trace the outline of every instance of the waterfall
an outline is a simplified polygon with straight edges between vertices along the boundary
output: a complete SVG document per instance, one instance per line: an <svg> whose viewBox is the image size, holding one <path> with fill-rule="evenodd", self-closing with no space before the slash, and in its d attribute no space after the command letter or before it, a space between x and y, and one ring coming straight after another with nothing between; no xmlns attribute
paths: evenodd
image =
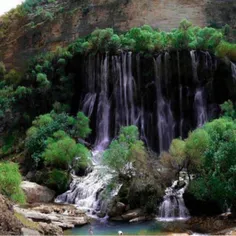
<svg viewBox="0 0 236 236"><path fill-rule="evenodd" d="M99 95L98 111L97 116L97 138L95 143L96 149L101 150L102 150L108 146L110 138L109 137L109 123L110 105L108 97L108 75L109 71L108 70L108 66L109 58L107 54L106 53L104 60L101 61L101 74L100 81L101 91Z"/></svg>
<svg viewBox="0 0 236 236"><path fill-rule="evenodd" d="M82 111L89 117L91 116L94 110L96 100L97 96L95 88L96 75L96 71L94 69L95 65L94 64L93 58L90 56L89 55L88 64L88 77L86 80L87 93L86 93L82 102Z"/></svg>
<svg viewBox="0 0 236 236"><path fill-rule="evenodd" d="M134 81L132 73L132 54L133 53L129 52L127 53L123 53L122 56L122 71L123 77L121 77L120 85L121 93L121 97L123 94L123 104L120 105L124 107L125 119L125 123L122 125L128 125L135 124L135 114L134 95L134 90L135 92L134 85Z"/></svg>
<svg viewBox="0 0 236 236"><path fill-rule="evenodd" d="M174 181L171 187L168 187L165 191L165 195L163 201L160 206L159 209L159 217L158 219L162 221L166 221L183 220L188 218L189 216L189 212L185 205L183 197L183 195L187 187L189 182L187 178L180 177L179 180Z"/></svg>
<svg viewBox="0 0 236 236"><path fill-rule="evenodd" d="M204 89L202 88L198 88L196 91L194 99L194 105L195 115L196 119L197 127L201 127L208 119L207 112L206 103L204 97Z"/></svg>
<svg viewBox="0 0 236 236"><path fill-rule="evenodd" d="M236 65L232 62L231 61L231 66L232 76L236 82Z"/></svg>
<svg viewBox="0 0 236 236"><path fill-rule="evenodd" d="M89 142L94 144L96 148L102 150L107 147L109 143L118 133L121 126L136 125L139 129L141 138L147 146L157 152L168 150L170 144L173 138L179 137L186 138L188 131L204 124L209 117L213 118L218 116L218 110L211 117L210 112L213 103L218 108L218 100L214 93L213 89L221 83L218 79L214 79L216 69L217 61L210 53L192 50L191 52L183 51L173 51L161 53L156 56L150 56L123 51L114 55L108 54L99 54L85 56L81 62L83 66L78 74L78 89L79 105L78 110L82 110L90 119L90 122L93 133L89 138ZM223 87L222 95L224 100L230 99L230 94L227 87ZM231 62L232 76L236 79L236 65ZM188 58L183 63L182 58ZM218 67L224 66L221 62Z"/></svg>
<svg viewBox="0 0 236 236"><path fill-rule="evenodd" d="M197 56L194 50L191 50L190 52L192 65L193 75L193 77L194 81L198 81L198 68L199 62L197 58Z"/></svg>
<svg viewBox="0 0 236 236"><path fill-rule="evenodd" d="M140 136L141 138L148 147L148 139L146 135L145 126L145 118L144 103L144 99L142 95L141 98L141 106L138 113L139 114L138 118L140 125ZM139 53L136 57L137 67L137 73L138 87L139 85L138 90L141 91L140 84L141 86L141 68L140 61L140 57Z"/></svg>
<svg viewBox="0 0 236 236"><path fill-rule="evenodd" d="M157 126L158 130L159 148L160 152L164 150L168 150L170 144L174 136L174 121L171 109L171 104L165 101L162 94L161 80L162 74L161 70L162 66L161 60L163 55L159 55L155 60L154 58L155 77L156 83L156 87L157 93L156 91L157 99Z"/></svg>
<svg viewBox="0 0 236 236"><path fill-rule="evenodd" d="M181 82L181 75L180 64L180 60L179 51L177 51L177 58L178 74L179 90L179 107L180 117L179 132L179 136L182 137L183 137L183 126L184 122L183 113L183 88Z"/></svg>
<svg viewBox="0 0 236 236"><path fill-rule="evenodd" d="M107 167L100 164L101 157L103 152L99 151L95 151L93 155L93 163L95 164L92 172L91 172L86 176L82 177L78 177L72 174L73 179L70 185L70 189L66 192L60 195L56 198L55 202L59 203L63 203L74 204L80 209L84 210L91 216L96 216L99 212L105 213L110 199L118 194L121 187L118 183L109 194L104 197L104 194L107 186L112 180L115 176L115 172L112 171Z"/></svg>

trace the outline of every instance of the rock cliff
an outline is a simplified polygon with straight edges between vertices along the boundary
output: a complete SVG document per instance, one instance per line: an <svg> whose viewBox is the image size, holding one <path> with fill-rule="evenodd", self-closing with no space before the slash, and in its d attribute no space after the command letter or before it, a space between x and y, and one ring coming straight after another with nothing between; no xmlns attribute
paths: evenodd
<svg viewBox="0 0 236 236"><path fill-rule="evenodd" d="M80 36L85 36L95 29L96 27L101 28L112 27L118 31L125 31L133 27L145 24L149 24L155 28L167 30L177 27L182 18L186 18L195 24L201 26L211 26L220 27L228 23L234 30L236 27L236 4L235 0L138 0L56 0L41 5L34 9L32 13L23 18L13 19L8 28L5 35L0 39L0 62L2 59L8 68L15 67L20 67L26 64L27 59L39 52L43 52L49 50L54 50L58 46L65 46ZM2 27L0 17L0 28Z"/></svg>

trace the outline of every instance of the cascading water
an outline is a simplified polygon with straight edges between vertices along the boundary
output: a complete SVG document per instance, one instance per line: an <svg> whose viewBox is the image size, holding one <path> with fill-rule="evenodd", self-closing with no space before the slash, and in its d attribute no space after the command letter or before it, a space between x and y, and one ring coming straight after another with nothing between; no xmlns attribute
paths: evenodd
<svg viewBox="0 0 236 236"><path fill-rule="evenodd" d="M204 99L204 92L203 88L198 88L196 91L194 101L195 116L197 121L197 127L199 127L203 126L204 123L208 120L207 116L207 112L206 103Z"/></svg>
<svg viewBox="0 0 236 236"><path fill-rule="evenodd" d="M97 150L102 150L108 146L109 142L109 115L110 105L108 97L108 72L109 74L108 67L108 62L109 58L107 54L106 55L103 61L101 61L101 74L100 81L101 91L99 95L99 99L98 108L99 112L97 115L97 128L98 126L97 135L97 139L95 145Z"/></svg>
<svg viewBox="0 0 236 236"><path fill-rule="evenodd" d="M90 122L93 132L89 141L95 145L96 149L105 149L109 143L118 133L121 126L134 125L138 126L142 140L151 148L157 152L169 149L169 145L172 139L176 137L180 137L185 138L190 130L202 125L208 120L208 114L211 119L218 116L219 110L219 103L232 98L226 86L222 86L224 98L219 98L216 92L221 82L218 71L220 71L223 63L219 62L216 68L217 58L206 52L194 50L190 52L186 51L168 52L162 53L157 56L147 57L141 54L136 54L129 52L122 52L115 55L105 54L90 55L81 59L81 67L78 71L79 94L76 96L80 98L78 109L83 111L90 118ZM231 63L232 77L236 77L236 72L235 65ZM213 107L215 112L210 111Z"/></svg>
<svg viewBox="0 0 236 236"><path fill-rule="evenodd" d="M231 61L231 66L232 76L235 80L236 82L236 65L232 62Z"/></svg>
<svg viewBox="0 0 236 236"><path fill-rule="evenodd" d="M156 79L157 99L157 117L158 131L159 145L159 149L160 151L167 150L174 136L174 122L172 113L170 103L165 102L165 101L162 94L161 79L162 74L161 71L161 60L162 58L160 54L155 60L154 58L155 70Z"/></svg>
<svg viewBox="0 0 236 236"><path fill-rule="evenodd" d="M87 176L83 177L72 176L73 180L70 185L70 189L66 192L58 196L55 201L58 203L64 203L75 204L78 208L87 211L88 215L96 217L96 214L101 213L105 214L110 199L118 194L121 185L117 184L117 185L110 193L109 191L109 196L104 197L104 192L107 186L115 176L116 174L107 167L100 164L101 158L103 152L97 150L93 156L93 161L94 167L92 172L90 172Z"/></svg>
<svg viewBox="0 0 236 236"><path fill-rule="evenodd" d="M188 180L189 179L180 177L179 180L174 181L171 187L169 187L165 190L165 194L164 199L159 208L159 220L164 221L184 220L188 218L189 216L189 212L185 205L183 197L183 195L188 185Z"/></svg>
<svg viewBox="0 0 236 236"><path fill-rule="evenodd" d="M194 81L198 81L198 70L199 62L196 54L194 50L190 51L192 65L193 77Z"/></svg>

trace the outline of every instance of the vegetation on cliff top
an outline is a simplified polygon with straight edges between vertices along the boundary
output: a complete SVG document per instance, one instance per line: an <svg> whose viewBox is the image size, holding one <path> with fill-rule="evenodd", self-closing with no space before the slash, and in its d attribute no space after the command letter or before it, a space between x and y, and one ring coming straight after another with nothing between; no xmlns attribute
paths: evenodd
<svg viewBox="0 0 236 236"><path fill-rule="evenodd" d="M156 30L147 25L138 28L134 28L123 34L116 34L112 28L104 29L97 29L84 39L79 39L68 47L69 51L73 53L102 53L109 52L116 53L123 50L133 51L139 53L156 53L167 50L180 50L184 49L193 50L207 50L219 57L227 57L232 60L236 60L236 44L231 44L226 41L227 27L223 29L217 29L209 27L205 27L203 28L191 25L193 24L186 20L182 20L178 28L168 32Z"/></svg>

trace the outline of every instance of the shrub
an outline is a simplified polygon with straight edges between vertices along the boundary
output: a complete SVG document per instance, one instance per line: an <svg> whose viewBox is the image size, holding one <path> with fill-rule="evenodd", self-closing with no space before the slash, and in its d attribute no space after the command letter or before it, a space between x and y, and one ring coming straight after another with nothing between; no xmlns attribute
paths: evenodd
<svg viewBox="0 0 236 236"><path fill-rule="evenodd" d="M42 154L49 143L56 138L56 141L58 141L56 135L58 134L57 131L61 131L64 132L64 139L65 137L69 138L69 135L83 138L87 136L90 131L89 124L89 120L82 113L78 113L76 118L72 117L65 113L58 114L53 112L47 114L41 115L32 122L33 126L28 129L26 138L25 143L26 148L28 152L34 160L36 166L42 159ZM55 138L51 139L48 138ZM82 151L82 146L81 149Z"/></svg>
<svg viewBox="0 0 236 236"><path fill-rule="evenodd" d="M36 79L39 84L40 87L46 88L50 87L50 83L47 78L47 75L43 73L38 73L37 75L37 79Z"/></svg>
<svg viewBox="0 0 236 236"><path fill-rule="evenodd" d="M233 103L233 102L229 100L229 101L224 102L221 106L222 112L223 110L223 115L226 117L233 118L231 119L236 119L236 107Z"/></svg>
<svg viewBox="0 0 236 236"><path fill-rule="evenodd" d="M6 162L4 163L0 163L0 192L4 195L11 199L12 201L20 203L24 203L25 201L25 196L20 186L22 179L21 174L20 174L18 165L14 163L10 163Z"/></svg>
<svg viewBox="0 0 236 236"><path fill-rule="evenodd" d="M65 170L68 170L71 165L72 165L72 161L77 157L79 158L78 161L77 166L84 168L87 166L88 162L89 153L87 149L82 145L80 144L76 144L75 140L67 136L53 142L52 143L52 139L42 155L45 161L46 165Z"/></svg>
<svg viewBox="0 0 236 236"><path fill-rule="evenodd" d="M56 169L53 169L53 170L49 172L49 176L46 185L55 190L56 190L57 194L59 194L65 192L67 190L69 182L69 178L70 178L68 173L64 171Z"/></svg>
<svg viewBox="0 0 236 236"><path fill-rule="evenodd" d="M3 62L0 61L0 79L3 79L6 72L5 66Z"/></svg>
<svg viewBox="0 0 236 236"><path fill-rule="evenodd" d="M80 138L84 139L85 138L91 133L91 129L89 127L89 118L84 115L84 113L80 112L78 112L76 118L75 120L74 118L74 127L72 131L72 135L76 138Z"/></svg>
<svg viewBox="0 0 236 236"><path fill-rule="evenodd" d="M120 173L122 172L126 164L130 162L136 162L136 166L142 165L144 161L146 158L146 154L143 142L139 140L139 135L138 128L135 126L130 126L126 127L122 127L120 130L120 133L117 139L117 140L112 141L108 149L104 152L103 159L104 164L108 165L110 167Z"/></svg>
<svg viewBox="0 0 236 236"><path fill-rule="evenodd" d="M7 84L12 84L10 85L19 84L21 81L22 75L20 73L13 69L12 69L5 75L4 80L5 80Z"/></svg>

